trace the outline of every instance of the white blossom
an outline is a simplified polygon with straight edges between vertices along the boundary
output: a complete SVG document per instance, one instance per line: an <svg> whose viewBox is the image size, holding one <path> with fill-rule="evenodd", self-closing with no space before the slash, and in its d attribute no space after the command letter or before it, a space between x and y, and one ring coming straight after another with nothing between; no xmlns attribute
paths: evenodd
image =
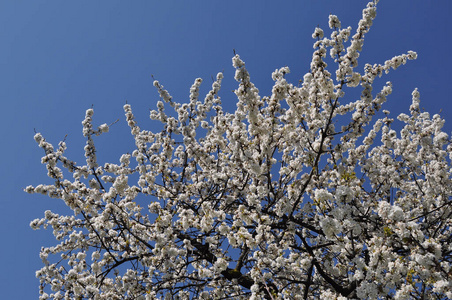
<svg viewBox="0 0 452 300"><path fill-rule="evenodd" d="M341 27L341 23L336 15L330 15L329 18L329 26L331 29L335 28L339 28Z"/></svg>
<svg viewBox="0 0 452 300"><path fill-rule="evenodd" d="M98 164L97 157L103 155L101 148L96 148L96 136L115 129L107 124L95 125L94 108L87 109L83 122L85 163L78 164L65 157L66 144L63 140L56 148L39 133L33 137L43 152L42 160L51 183L25 187L25 191L63 200L68 209L57 212L46 210L43 217L30 221L31 229L51 229L57 242L40 250L42 268L35 273L39 281L40 299L393 299L452 299L451 246L452 145L449 134L443 132L445 119L420 110L420 91L414 90L409 108L394 119L384 107L386 101L391 101L392 84L387 82L377 90L374 80L418 57L413 51L390 58L381 64L358 64L366 35L376 16L377 1L371 1L364 9L355 33L348 27L343 29L337 16L330 14L328 24L332 32L328 35L319 27L313 32L314 48L309 71L295 84L289 83L289 67L278 68L270 75L274 82L267 97L260 94L239 55L234 55L236 110L232 114L223 109L219 94L224 74L218 73L205 97L200 97L204 87L200 78L195 79L184 102L175 101L159 81L153 81L158 93L154 109L150 111L151 131L140 128L129 104L124 105L123 112L136 146L113 162ZM359 93L349 93L349 89L358 89Z"/></svg>

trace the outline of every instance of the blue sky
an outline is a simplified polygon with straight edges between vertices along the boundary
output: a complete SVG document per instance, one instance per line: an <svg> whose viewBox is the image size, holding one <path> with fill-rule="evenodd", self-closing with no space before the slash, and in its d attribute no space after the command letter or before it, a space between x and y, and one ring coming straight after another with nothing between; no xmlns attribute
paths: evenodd
<svg viewBox="0 0 452 300"><path fill-rule="evenodd" d="M265 96L271 89L271 72L282 66L289 66L292 72L289 78L295 83L308 71L312 50L312 33L317 24L328 33L328 14L337 14L343 26L352 26L354 31L367 1L307 0L267 1L156 1L150 0L122 1L112 0L86 1L36 1L16 0L0 2L0 97L2 105L1 135L4 139L0 149L3 162L0 174L2 195L0 203L1 256L0 289L4 299L37 299L39 284L33 274L42 266L38 255L41 246L54 244L51 231L33 231L28 227L31 220L42 216L45 210L65 211L62 203L57 200L23 193L22 189L30 184L50 183L40 159L43 153L33 141L34 130L41 132L48 141L56 144L67 135L68 157L83 163L84 142L81 132L85 109L94 106L94 124L118 122L110 129L110 133L98 139L98 156L101 161L117 161L121 153L132 151L133 142L124 120L122 108L126 101L131 104L141 128L153 129L147 113L154 107L159 96L152 84L151 74L165 86L176 100L187 101L190 87L196 77L204 78L201 93L207 92L217 72L224 70L225 80L220 96L230 112L235 106L233 70L231 63L234 48L245 61L253 82ZM417 86L421 94L421 106L433 114L440 112L446 120L445 132L450 133L452 129L452 108L450 95L452 59L450 49L452 2L448 0L436 1L401 0L395 1L381 0L378 6L377 18L365 42L359 69L366 63L381 63L395 55L411 50L417 51L418 59L389 74L384 80L392 80L394 91L385 107L395 115L407 111L411 101L411 91Z"/></svg>

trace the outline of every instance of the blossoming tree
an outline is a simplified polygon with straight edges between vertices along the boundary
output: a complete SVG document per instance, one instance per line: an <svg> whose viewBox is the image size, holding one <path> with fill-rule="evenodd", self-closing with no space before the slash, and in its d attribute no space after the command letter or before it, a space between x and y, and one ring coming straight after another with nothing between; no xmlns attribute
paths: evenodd
<svg viewBox="0 0 452 300"><path fill-rule="evenodd" d="M375 78L417 57L415 52L399 55L381 64L367 64L358 72L358 59L364 39L376 15L376 0L368 4L353 36L350 27L344 29L336 16L330 14L329 25L332 32L328 39L319 27L314 32L314 51L309 71L298 86L286 82L287 66L272 73L274 84L270 97L261 97L253 84L242 60L237 54L232 59L235 69L237 108L233 114L224 111L218 95L223 76L220 72L204 100L198 96L202 79L196 79L191 89L189 103L177 103L157 80L153 83L162 97L149 117L165 127L160 133L140 129L129 105L123 107L137 148L121 157L118 163L97 164L94 137L110 130L108 125L93 126L93 109L88 109L83 124L86 164L79 166L64 156L66 146L63 141L55 148L37 132L34 140L46 151L42 160L55 184L26 187L28 193L40 193L61 199L74 213L67 216L46 210L44 218L31 221L32 229L52 227L58 245L41 249L40 257L45 265L36 274L40 281L40 299L349 299L439 299L452 298L452 237L451 233L452 197L451 165L452 147L448 135L441 130L445 121L420 110L418 90L413 91L409 113L397 116L402 129L396 132L388 111L379 112L392 89L388 81L378 93L372 91ZM354 101L344 97L346 88L361 89L361 96ZM335 74L328 71L325 61L329 55L334 62Z"/></svg>

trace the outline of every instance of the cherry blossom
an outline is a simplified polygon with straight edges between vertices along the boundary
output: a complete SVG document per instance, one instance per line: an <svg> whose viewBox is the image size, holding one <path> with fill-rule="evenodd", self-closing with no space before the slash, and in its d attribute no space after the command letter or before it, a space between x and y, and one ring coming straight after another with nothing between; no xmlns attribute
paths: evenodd
<svg viewBox="0 0 452 300"><path fill-rule="evenodd" d="M143 129L135 118L131 104L124 105L126 120L136 147L113 162L102 164L97 161L96 136L115 130L106 124L94 126L94 109L87 109L83 123L85 163L80 165L65 157L66 142L53 146L38 132L34 138L44 153L42 161L54 183L26 187L25 192L43 194L62 200L73 213L63 214L47 210L43 217L30 222L32 229L52 229L57 244L41 248L40 257L44 266L35 273L40 282L40 299L442 299L452 299L452 175L452 147L450 136L442 131L444 119L420 110L420 92L415 88L408 111L395 117L382 108L392 91L391 81L378 88L374 80L418 57L412 50L379 63L358 65L365 36L372 26L378 1L372 1L366 6L354 35L351 27L343 28L337 16L329 15L330 35L318 28L313 32L314 49L309 71L298 86L287 82L288 66L275 70L271 76L274 81L270 96L261 96L239 54L231 58L235 73L237 105L234 113L225 112L219 94L224 74L219 73L205 97L201 98L202 79L196 79L190 89L188 103L177 103L157 80L153 82L161 99L150 113L151 120L163 125L158 133ZM351 88L361 89L357 100L344 97Z"/></svg>

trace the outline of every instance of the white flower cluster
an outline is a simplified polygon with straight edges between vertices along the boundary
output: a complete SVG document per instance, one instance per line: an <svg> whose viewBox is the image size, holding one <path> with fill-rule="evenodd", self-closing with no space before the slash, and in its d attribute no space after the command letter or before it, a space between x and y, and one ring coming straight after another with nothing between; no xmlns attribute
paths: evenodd
<svg viewBox="0 0 452 300"><path fill-rule="evenodd" d="M390 126L394 121L387 111L379 112L393 88L388 81L379 92L373 90L373 80L417 57L413 51L397 56L381 64L367 65L360 71L357 66L364 39L376 16L376 1L371 1L365 8L356 33L351 37L351 28L342 28L338 16L330 15L329 26L332 32L328 38L320 28L314 30L314 51L309 72L303 76L302 85L294 85L285 80L290 68L285 67L275 70L272 75L274 82L270 96L261 97L240 57L236 55L231 59L235 70L237 105L235 113L224 112L218 95L224 74L219 73L204 99L200 98L202 80L197 78L191 87L187 103L176 103L159 82L154 82L161 99L150 113L151 119L162 124L163 131L153 132L140 129L129 104L124 105L124 112L137 148L120 157L118 162L99 165L96 158L95 137L110 130L108 125L93 126L93 109L88 109L83 124L86 164L79 166L65 158L66 143L61 142L56 149L37 132L34 139L45 152L42 161L55 184L25 187L28 193L38 193L61 199L74 212L68 215L46 211L43 218L30 222L32 229L51 228L58 244L41 249L42 268L35 273L40 281L40 299L378 299L452 299L452 147L450 136L442 131L445 120L420 110L419 92L414 90L409 111L396 117L403 127L399 132ZM359 99L352 101L343 100L348 88L358 88L361 92Z"/></svg>

